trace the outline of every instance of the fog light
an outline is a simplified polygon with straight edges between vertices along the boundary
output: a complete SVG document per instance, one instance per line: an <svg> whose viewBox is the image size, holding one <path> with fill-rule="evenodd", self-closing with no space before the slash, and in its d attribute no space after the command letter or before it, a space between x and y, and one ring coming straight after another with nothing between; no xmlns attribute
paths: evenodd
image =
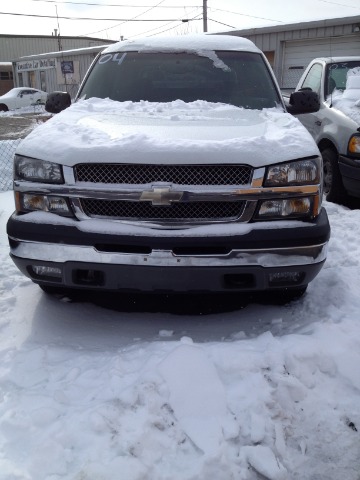
<svg viewBox="0 0 360 480"><path fill-rule="evenodd" d="M309 215L311 211L311 203L310 198L307 197L303 198L298 198L278 200L267 200L262 203L259 212L258 217L283 217L300 216Z"/></svg>
<svg viewBox="0 0 360 480"><path fill-rule="evenodd" d="M33 265L32 267L31 267L36 276L47 277L58 278L62 278L62 272L61 268L44 266Z"/></svg>
<svg viewBox="0 0 360 480"><path fill-rule="evenodd" d="M48 198L47 196L48 204L48 211L54 213L56 213L62 215L66 215L70 214L69 208L66 200L62 197L57 197L49 196Z"/></svg>
<svg viewBox="0 0 360 480"><path fill-rule="evenodd" d="M287 285L291 284L294 285L298 284L302 282L304 278L304 272L301 272L296 271L292 272L282 272L270 273L268 279L269 277L269 284L273 286L276 285Z"/></svg>
<svg viewBox="0 0 360 480"><path fill-rule="evenodd" d="M44 211L53 213L64 216L72 216L71 210L68 205L67 199L62 197L56 196L52 196L29 194L19 194L19 198L17 202L17 208L21 211Z"/></svg>

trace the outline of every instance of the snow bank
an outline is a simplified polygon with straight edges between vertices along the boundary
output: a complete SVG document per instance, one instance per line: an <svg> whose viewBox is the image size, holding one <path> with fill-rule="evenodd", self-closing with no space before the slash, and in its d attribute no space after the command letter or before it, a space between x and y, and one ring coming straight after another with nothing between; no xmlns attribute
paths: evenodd
<svg viewBox="0 0 360 480"><path fill-rule="evenodd" d="M12 192L0 193L0 331L0 480L7 480L244 480L324 480L335 479L358 480L360 468L359 444L360 346L359 298L360 270L360 251L357 232L360 224L360 212L326 202L332 230L327 262L302 299L282 307L249 303L229 310L226 297L209 297L207 303L217 305L219 313L206 316L192 314L182 315L160 311L149 313L141 302L128 310L133 300L119 297L117 310L109 308L109 298L99 307L93 294L91 301L69 303L66 298L47 297L17 270L9 259L5 223L13 208ZM197 303L198 297L185 301Z"/></svg>

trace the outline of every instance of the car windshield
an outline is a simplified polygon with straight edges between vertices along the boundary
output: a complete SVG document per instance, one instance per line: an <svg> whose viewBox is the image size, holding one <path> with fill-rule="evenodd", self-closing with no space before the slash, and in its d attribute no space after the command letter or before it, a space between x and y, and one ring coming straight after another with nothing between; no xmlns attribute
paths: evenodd
<svg viewBox="0 0 360 480"><path fill-rule="evenodd" d="M348 62L331 63L327 66L326 77L326 96L330 95L335 89L342 90L344 91L346 89L347 75L350 70L356 69L360 69L360 61L350 61Z"/></svg>
<svg viewBox="0 0 360 480"><path fill-rule="evenodd" d="M190 53L145 53L131 52L109 53L101 55L97 60L79 93L79 98L108 98L118 101L129 101L138 102L142 100L153 102L170 102L178 99L188 102L199 100L205 100L211 102L219 102L252 109L270 108L281 104L277 90L268 68L261 55L257 53L225 51L205 52L204 56Z"/></svg>

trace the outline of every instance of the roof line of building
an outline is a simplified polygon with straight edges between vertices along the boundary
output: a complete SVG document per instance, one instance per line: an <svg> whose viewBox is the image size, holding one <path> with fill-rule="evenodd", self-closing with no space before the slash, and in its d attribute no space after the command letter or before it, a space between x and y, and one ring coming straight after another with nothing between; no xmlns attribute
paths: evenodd
<svg viewBox="0 0 360 480"><path fill-rule="evenodd" d="M266 33L270 33L274 31L280 32L284 31L288 31L296 29L313 28L322 28L335 26L343 24L353 24L360 27L360 14L355 16L337 18L318 20L308 21L293 23L289 23L282 25L275 25L271 26L257 27L246 29L236 29L229 31L222 32L218 32L217 34L244 35L253 35Z"/></svg>
<svg viewBox="0 0 360 480"><path fill-rule="evenodd" d="M52 52L46 52L46 53L23 56L14 60L12 61L14 62L39 59L46 58L52 57L50 58L62 57L67 56L72 54L93 53L97 53L109 46L104 44L104 45L89 47L85 47L67 50L56 51Z"/></svg>
<svg viewBox="0 0 360 480"><path fill-rule="evenodd" d="M70 39L87 40L98 41L107 42L110 44L115 43L118 41L116 40L112 40L100 38L83 36L67 36L59 35L61 36L49 35L25 35L5 34L0 34L0 38L37 38L52 39L50 38L57 39L59 38L64 39Z"/></svg>

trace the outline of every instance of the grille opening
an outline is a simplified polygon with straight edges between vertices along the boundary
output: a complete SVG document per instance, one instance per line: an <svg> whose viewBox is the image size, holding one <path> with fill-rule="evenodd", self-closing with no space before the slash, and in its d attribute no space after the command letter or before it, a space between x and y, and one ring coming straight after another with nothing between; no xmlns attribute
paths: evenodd
<svg viewBox="0 0 360 480"><path fill-rule="evenodd" d="M252 167L245 165L230 165L226 164L214 165L160 165L138 164L109 164L96 163L92 164L78 164L75 168L75 172L76 180L83 182L116 184L143 185L160 182L164 182L181 185L246 185L251 182L252 172Z"/></svg>
<svg viewBox="0 0 360 480"><path fill-rule="evenodd" d="M251 288L255 287L256 284L254 275L250 274L225 274L224 277L224 284L225 288L234 289L244 289Z"/></svg>
<svg viewBox="0 0 360 480"><path fill-rule="evenodd" d="M211 255L228 255L232 250L223 246L200 247L192 246L189 247L176 247L172 249L173 253L177 256L189 256L194 255L199 256L204 255L202 256Z"/></svg>
<svg viewBox="0 0 360 480"><path fill-rule="evenodd" d="M126 245L108 244L95 244L95 248L99 251L103 252L116 253L142 254L145 255L151 254L152 250L149 246Z"/></svg>
<svg viewBox="0 0 360 480"><path fill-rule="evenodd" d="M187 220L191 221L224 220L236 220L242 215L245 205L245 201L223 202L201 202L175 203L169 206L155 206L148 202L115 201L91 199L81 199L81 205L84 212L88 217L103 218L124 219L138 221L144 220L151 221L163 220L168 221L180 221Z"/></svg>
<svg viewBox="0 0 360 480"><path fill-rule="evenodd" d="M102 271L94 270L74 269L72 276L73 283L77 285L98 286L103 286L105 282L104 281L104 274Z"/></svg>

